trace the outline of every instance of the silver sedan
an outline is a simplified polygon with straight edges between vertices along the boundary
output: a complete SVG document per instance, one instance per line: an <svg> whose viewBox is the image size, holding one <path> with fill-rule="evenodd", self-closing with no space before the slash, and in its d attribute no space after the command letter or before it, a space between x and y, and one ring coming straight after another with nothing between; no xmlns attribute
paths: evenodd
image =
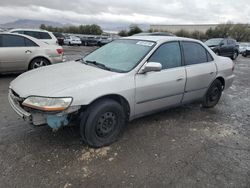
<svg viewBox="0 0 250 188"><path fill-rule="evenodd" d="M39 40L29 36L18 34L5 33L1 33L0 36L0 73L16 72L20 72L52 64L62 62L63 60L63 50L61 46L55 45L49 45Z"/></svg>
<svg viewBox="0 0 250 188"><path fill-rule="evenodd" d="M160 36L135 36L116 40L95 51L83 58L74 62L70 62L59 65L55 65L28 72L23 74L17 78L10 84L9 99L11 105L16 112L26 120L31 122L36 125L43 124L47 124L53 129L58 129L61 127L69 125L71 121L78 120L80 128L80 132L83 140L92 147L101 147L112 143L117 139L128 121L172 107L195 101L200 101L205 108L209 108L213 107L218 103L223 91L231 86L234 78L234 64L231 59L224 57L219 57L205 45L199 41L191 39L174 37Z"/></svg>

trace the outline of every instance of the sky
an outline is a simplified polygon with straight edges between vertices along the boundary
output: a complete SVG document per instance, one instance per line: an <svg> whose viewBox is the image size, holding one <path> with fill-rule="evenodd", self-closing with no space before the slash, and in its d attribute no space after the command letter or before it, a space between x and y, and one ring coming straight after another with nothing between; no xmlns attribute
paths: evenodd
<svg viewBox="0 0 250 188"><path fill-rule="evenodd" d="M0 24L19 19L30 19L56 21L62 23L78 24L103 23L126 23L149 24L205 24L224 23L228 21L244 23L250 22L250 5L249 0L166 0L102 0L25 0L0 0Z"/></svg>

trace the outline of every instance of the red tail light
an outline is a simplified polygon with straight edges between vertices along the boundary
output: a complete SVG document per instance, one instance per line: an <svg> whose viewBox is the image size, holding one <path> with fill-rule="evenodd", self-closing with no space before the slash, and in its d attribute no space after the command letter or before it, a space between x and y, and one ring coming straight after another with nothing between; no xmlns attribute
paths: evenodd
<svg viewBox="0 0 250 188"><path fill-rule="evenodd" d="M63 49L56 49L58 54L63 54L64 50L63 52Z"/></svg>

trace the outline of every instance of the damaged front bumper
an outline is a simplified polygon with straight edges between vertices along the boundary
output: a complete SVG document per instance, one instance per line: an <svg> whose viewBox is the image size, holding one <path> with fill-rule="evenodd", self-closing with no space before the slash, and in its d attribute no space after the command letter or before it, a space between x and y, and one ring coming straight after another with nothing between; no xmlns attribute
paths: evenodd
<svg viewBox="0 0 250 188"><path fill-rule="evenodd" d="M11 106L16 113L24 120L30 123L35 125L39 125L48 124L53 130L57 130L63 126L67 126L70 122L70 115L78 111L81 107L79 106L72 106L65 110L65 111L54 113L48 113L42 112L35 110L31 110L27 111L21 106L21 102L24 100L21 98L10 89L9 92L8 96L8 100Z"/></svg>

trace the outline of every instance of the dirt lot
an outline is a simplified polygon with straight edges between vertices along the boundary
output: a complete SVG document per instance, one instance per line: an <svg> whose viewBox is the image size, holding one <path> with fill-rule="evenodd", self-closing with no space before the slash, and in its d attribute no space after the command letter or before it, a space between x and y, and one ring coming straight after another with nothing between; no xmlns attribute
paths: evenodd
<svg viewBox="0 0 250 188"><path fill-rule="evenodd" d="M8 85L17 75L6 75L0 77L0 178L0 187L112 187L233 187L250 187L250 58L239 57L237 61L236 74L236 79L233 86L223 94L222 99L214 109L202 109L199 104L187 105L133 121L128 126L124 134L118 142L109 147L96 150L90 149L81 142L78 127L67 127L53 134L48 126L35 127L24 122L13 112L8 103L7 99ZM93 49L89 47L67 47L65 50L67 59L75 59Z"/></svg>

